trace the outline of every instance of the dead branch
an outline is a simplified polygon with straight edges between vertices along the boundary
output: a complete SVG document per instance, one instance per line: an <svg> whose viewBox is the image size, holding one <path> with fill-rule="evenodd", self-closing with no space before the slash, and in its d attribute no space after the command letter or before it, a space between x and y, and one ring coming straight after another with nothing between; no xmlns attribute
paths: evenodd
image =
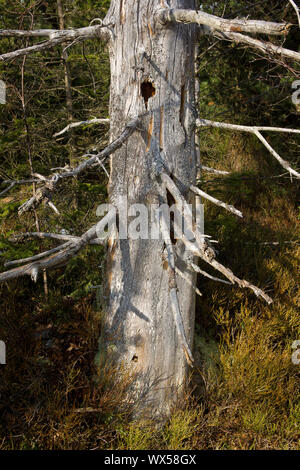
<svg viewBox="0 0 300 470"><path fill-rule="evenodd" d="M4 190L0 193L0 197L1 197L11 190L17 185L30 184L34 183L38 183L40 181L37 179L30 179L26 180L6 180L1 184L8 184L9 186Z"/></svg>
<svg viewBox="0 0 300 470"><path fill-rule="evenodd" d="M300 28L300 12L299 8L293 0L289 0L290 3L294 9L296 13L298 20L299 26Z"/></svg>
<svg viewBox="0 0 300 470"><path fill-rule="evenodd" d="M208 273L207 272L200 269L195 263L191 262L190 261L190 265L195 271L196 272L208 278L217 282L223 283L229 285L233 284L232 283L232 282L227 281L213 276Z"/></svg>
<svg viewBox="0 0 300 470"><path fill-rule="evenodd" d="M289 245L293 245L300 246L300 241L298 240L294 241L282 241L264 242L248 242L245 244L250 245L255 245L268 246L272 246Z"/></svg>
<svg viewBox="0 0 300 470"><path fill-rule="evenodd" d="M52 201L47 201L46 205L47 204L57 215L60 215L60 212L59 211L53 203Z"/></svg>
<svg viewBox="0 0 300 470"><path fill-rule="evenodd" d="M260 140L269 151L277 160L281 165L284 168L288 171L290 175L294 175L298 179L300 179L300 174L290 166L289 162L285 161L271 146L263 136L262 137L261 131L278 132L292 133L296 134L300 134L300 130L284 128L269 127L251 126L235 125L226 123L218 122L202 119L198 119L196 122L197 127L206 127L226 129L230 130L246 132L253 134Z"/></svg>
<svg viewBox="0 0 300 470"><path fill-rule="evenodd" d="M220 272L231 281L236 284L243 288L247 288L252 290L255 294L257 297L261 297L262 298L269 304L273 302L272 298L267 295L264 291L248 282L249 281L239 279L238 277L234 275L232 271L224 266L213 258L212 260L204 254L204 256L201 256L203 260L210 264L217 270Z"/></svg>
<svg viewBox="0 0 300 470"><path fill-rule="evenodd" d="M187 362L191 367L193 367L194 359L189 347L187 341L185 337L184 326L182 320L177 293L177 289L175 288L170 288L169 293L171 305L177 330L179 334L184 351Z"/></svg>
<svg viewBox="0 0 300 470"><path fill-rule="evenodd" d="M219 170L202 165L201 166L200 170L203 171L215 174L222 175L229 175L230 173L230 172L223 170Z"/></svg>
<svg viewBox="0 0 300 470"><path fill-rule="evenodd" d="M260 51L264 54L269 56L273 55L294 60L300 62L300 53L295 51L278 46L270 42L262 41L243 34L232 32L222 32L215 30L211 29L210 31L206 30L208 35L209 34L221 40L229 40L234 42L238 44L243 44Z"/></svg>
<svg viewBox="0 0 300 470"><path fill-rule="evenodd" d="M214 267L218 271L220 272L235 285L235 283L241 287L249 288L254 292L257 297L262 297L268 304L272 303L272 299L267 294L257 287L245 280L242 280L235 276L231 271L216 260L214 250L207 245L207 242L203 241L203 236L196 229L193 233L195 237L196 243L192 243L183 236L182 240L188 249L207 263ZM165 186L171 194L177 203L181 204L189 218L192 219L192 214L189 206L174 182L167 173L162 173L160 176Z"/></svg>
<svg viewBox="0 0 300 470"><path fill-rule="evenodd" d="M177 266L175 270L177 275L184 279L187 284L189 284L198 296L202 297L202 293L200 291L190 280L185 273L183 273Z"/></svg>
<svg viewBox="0 0 300 470"><path fill-rule="evenodd" d="M51 30L47 29L43 30L28 31L14 30L8 30L0 29L0 37L30 37L49 37L49 40L44 42L11 52L0 55L0 60L4 61L21 57L37 52L52 48L63 43L69 43L79 39L79 41L98 37L103 40L108 40L109 34L108 25L97 24L97 25L77 29L61 30Z"/></svg>
<svg viewBox="0 0 300 470"><path fill-rule="evenodd" d="M185 333L178 300L177 291L175 256L174 251L172 243L168 226L165 219L164 214L162 214L161 223L161 230L163 239L166 247L169 276L169 296L174 320L177 330L185 355L187 361L190 366L192 366L194 361L193 356L188 344ZM167 196L165 193L165 198L167 201Z"/></svg>
<svg viewBox="0 0 300 470"><path fill-rule="evenodd" d="M114 221L115 215L114 211L110 211L102 220L86 232L77 240L71 241L60 246L60 250L56 253L49 255L49 251L42 254L42 255L47 257L37 261L31 262L21 267L15 268L6 272L0 273L0 282L6 281L26 275L30 275L33 281L36 282L38 277L39 272L50 269L59 267L67 263L72 258L77 255L79 251L90 243L90 241L97 238L97 234L103 232L106 226Z"/></svg>
<svg viewBox="0 0 300 470"><path fill-rule="evenodd" d="M300 130L296 129L286 128L273 127L261 126L250 126L231 124L216 121L212 121L204 119L197 119L196 123L197 127L208 127L225 128L231 130L235 130L254 133L256 131L266 132L270 132L291 133L300 134Z"/></svg>
<svg viewBox="0 0 300 470"><path fill-rule="evenodd" d="M56 138L68 132L72 129L83 126L87 125L102 124L106 124L110 122L110 120L108 119L101 119L93 118L93 119L85 121L77 122L72 123L67 126L62 130L59 132L54 134L52 138Z"/></svg>
<svg viewBox="0 0 300 470"><path fill-rule="evenodd" d="M41 37L45 37L52 38L56 35L55 34L59 32L59 30L53 29L47 29L31 30L25 31L27 30L10 30L0 29L0 37L11 37L20 38Z"/></svg>
<svg viewBox="0 0 300 470"><path fill-rule="evenodd" d="M244 218L243 217L242 213L231 205L225 203L213 197L201 190L195 186L191 185L190 190L201 197L208 200L218 206L223 208L232 213L242 218Z"/></svg>
<svg viewBox="0 0 300 470"><path fill-rule="evenodd" d="M13 265L23 264L35 261L44 258L60 251L61 251L68 246L69 246L70 242L68 242L64 244L47 251L31 257L12 261L7 261L9 262L4 263L4 267L15 266Z"/></svg>
<svg viewBox="0 0 300 470"><path fill-rule="evenodd" d="M260 33L270 35L286 35L289 31L292 25L285 23L278 23L255 20L239 19L226 19L209 14L202 11L174 9L160 9L157 13L157 17L160 22L165 24L168 23L194 23L202 25L205 25L223 32L231 32L235 31L251 33L255 34Z"/></svg>
<svg viewBox="0 0 300 470"><path fill-rule="evenodd" d="M186 247L198 257L213 267L231 281L232 284L236 284L243 288L249 288L254 292L256 296L263 298L270 305L273 301L264 291L245 280L242 280L235 276L232 271L220 263L215 259L215 255L212 249L207 246L207 244L204 245L204 248L200 248L199 239L196 233L195 236L197 243L193 243L183 237L182 240Z"/></svg>
<svg viewBox="0 0 300 470"><path fill-rule="evenodd" d="M121 135L107 146L104 150L86 160L75 168L69 168L65 171L60 173L56 173L47 179L45 178L46 183L44 187L37 190L36 195L24 203L19 209L19 215L31 209L35 208L44 200L50 199L50 193L54 191L57 186L63 179L77 176L82 172L90 168L95 165L103 164L109 156L122 146L138 127L139 120L136 118L129 123L127 125Z"/></svg>
<svg viewBox="0 0 300 470"><path fill-rule="evenodd" d="M8 240L11 242L18 242L16 243L24 242L25 240L37 238L40 239L50 239L54 240L73 241L79 241L80 237L74 235L62 234L51 233L39 232L25 232L27 233L17 234L15 235ZM94 245L103 245L104 241L97 238L96 238L89 241L89 244Z"/></svg>

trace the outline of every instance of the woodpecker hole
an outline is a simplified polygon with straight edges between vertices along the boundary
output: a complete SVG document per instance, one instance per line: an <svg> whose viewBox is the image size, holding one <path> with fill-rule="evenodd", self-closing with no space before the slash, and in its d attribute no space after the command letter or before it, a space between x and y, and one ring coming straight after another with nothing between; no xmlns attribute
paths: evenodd
<svg viewBox="0 0 300 470"><path fill-rule="evenodd" d="M132 362L138 362L138 356L135 354L132 358Z"/></svg>
<svg viewBox="0 0 300 470"><path fill-rule="evenodd" d="M148 100L152 97L154 96L156 91L154 85L153 87L153 83L148 80L145 80L141 85L141 94L144 100L146 109L148 109Z"/></svg>

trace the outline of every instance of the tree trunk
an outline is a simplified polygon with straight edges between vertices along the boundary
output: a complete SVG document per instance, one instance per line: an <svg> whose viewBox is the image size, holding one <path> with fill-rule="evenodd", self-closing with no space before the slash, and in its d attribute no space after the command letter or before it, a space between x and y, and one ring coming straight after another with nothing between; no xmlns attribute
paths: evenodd
<svg viewBox="0 0 300 470"><path fill-rule="evenodd" d="M73 107L72 88L72 84L71 73L69 64L68 59L68 53L64 44L62 47L62 58L64 69L64 77L66 96L66 106L67 112L68 124L72 123L73 119ZM75 156L76 150L74 143L74 133L72 129L70 129L68 146L70 163L72 165L76 165L78 160ZM65 21L64 10L62 0L57 0L57 11L59 23L59 27L62 31L66 28ZM77 184L76 179L74 185L75 193ZM77 204L75 203L76 208Z"/></svg>
<svg viewBox="0 0 300 470"><path fill-rule="evenodd" d="M194 136L196 112L195 101L194 57L195 49L195 25L169 25L162 27L154 18L154 8L167 6L165 0L114 0L111 5L108 18L113 17L115 24L114 36L110 43L111 73L110 115L111 129L111 139L115 139L133 117L145 114L142 123L143 130L136 132L111 158L111 176L109 186L110 201L117 204L121 197L127 197L128 206L133 203L149 204L160 204L163 200L163 191L155 176L155 167L162 159L185 197L189 200L188 187L195 182L197 161ZM169 414L172 407L183 393L188 376L188 366L172 314L168 288L168 274L164 257L164 240L138 240L124 239L112 244L108 262L109 305L104 322L99 355L101 361L108 356L122 369L134 373L134 389L137 414L152 416ZM191 347L193 342L195 300L194 291L188 282L178 277L178 297L186 336ZM179 241L173 246L180 257L180 268L191 282L195 283L194 275L187 270L185 260L190 255ZM195 8L195 0L171 0L169 5L173 8Z"/></svg>

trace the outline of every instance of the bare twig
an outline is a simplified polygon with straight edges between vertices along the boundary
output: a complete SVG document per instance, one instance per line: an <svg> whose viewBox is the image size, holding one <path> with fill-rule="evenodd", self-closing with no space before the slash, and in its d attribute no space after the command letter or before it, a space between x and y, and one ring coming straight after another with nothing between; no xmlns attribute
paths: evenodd
<svg viewBox="0 0 300 470"><path fill-rule="evenodd" d="M83 126L87 125L102 124L106 124L110 122L110 120L108 119L101 119L93 118L93 119L85 121L77 122L72 123L67 126L62 130L59 132L54 134L53 137L56 138L68 132L72 129Z"/></svg>
<svg viewBox="0 0 300 470"><path fill-rule="evenodd" d="M198 188L194 186L190 186L190 190L201 197L208 200L216 205L225 209L230 212L242 218L243 217L242 213L231 205L225 203L211 196Z"/></svg>
<svg viewBox="0 0 300 470"><path fill-rule="evenodd" d="M300 129L282 128L277 127L255 126L250 126L231 124L222 122L206 120L207 119L197 119L196 123L197 127L207 127L224 128L230 130L235 130L254 133L256 131L266 132L270 132L289 133L300 134Z"/></svg>
<svg viewBox="0 0 300 470"><path fill-rule="evenodd" d="M231 281L232 284L236 284L243 288L249 288L254 292L256 296L263 298L269 305L274 301L264 291L245 280L242 280L235 276L231 270L227 268L216 260L214 254L210 248L204 247L204 249L200 248L199 242L197 239L197 244L190 242L184 238L181 239L185 244L189 250L191 250L194 254L213 267ZM198 238L195 233L196 239Z"/></svg>
<svg viewBox="0 0 300 470"><path fill-rule="evenodd" d="M212 265L214 268L220 272L231 281L236 284L243 288L248 288L252 290L255 294L257 297L261 297L262 298L270 305L273 301L264 291L248 282L249 281L239 279L238 277L234 275L232 271L224 266L220 263L214 259L211 260L209 257L205 256L201 256L203 260Z"/></svg>
<svg viewBox="0 0 300 470"><path fill-rule="evenodd" d="M230 173L230 172L223 170L219 170L202 165L201 166L200 170L203 171L215 174L222 175L229 175Z"/></svg>
<svg viewBox="0 0 300 470"><path fill-rule="evenodd" d="M300 240L295 240L297 241L282 241L264 242L248 242L245 244L249 245L253 245L270 246L289 245L295 245L299 246L300 244Z"/></svg>
<svg viewBox="0 0 300 470"><path fill-rule="evenodd" d="M238 44L243 44L260 51L264 54L269 56L273 55L294 60L300 62L300 53L295 51L278 46L270 42L262 41L243 34L232 32L222 32L215 30L207 30L207 34L209 34L219 39L224 40L229 40L234 42Z"/></svg>
<svg viewBox="0 0 300 470"><path fill-rule="evenodd" d="M60 213L58 209L56 207L51 201L47 201L47 205L58 215L60 215Z"/></svg>
<svg viewBox="0 0 300 470"><path fill-rule="evenodd" d="M30 179L26 180L6 180L1 184L8 184L9 186L4 190L0 193L0 198L12 189L17 185L30 184L36 183L38 182L38 178L37 180L33 179Z"/></svg>
<svg viewBox="0 0 300 470"><path fill-rule="evenodd" d="M62 234L51 233L41 232L28 232L24 233L15 235L9 239L9 241L14 242L23 242L28 239L36 238L41 239L45 239L75 241L79 241L80 237L74 235ZM89 241L89 244L98 245L103 245L104 241L97 238L96 238Z"/></svg>
<svg viewBox="0 0 300 470"><path fill-rule="evenodd" d="M195 263L191 262L190 264L191 266L195 271L196 272L214 281L222 283L229 285L230 285L233 283L213 276L208 273L207 272L200 269Z"/></svg>
<svg viewBox="0 0 300 470"><path fill-rule="evenodd" d="M177 275L184 279L187 284L189 284L198 296L202 297L202 293L200 291L193 283L188 277L185 273L183 273L180 269L176 267L175 270Z"/></svg>
<svg viewBox="0 0 300 470"><path fill-rule="evenodd" d="M290 3L296 12L298 20L299 26L300 28L300 12L299 8L293 0L289 0Z"/></svg>
<svg viewBox="0 0 300 470"><path fill-rule="evenodd" d="M300 174L290 166L289 162L285 161L271 146L263 136L262 137L261 131L276 132L292 133L296 134L300 134L300 130L284 128L254 126L235 125L226 123L218 122L202 119L198 119L196 122L197 127L206 127L219 128L237 131L247 132L256 135L259 139L265 146L270 152L278 161L281 165L284 168L292 175L299 179L300 178Z"/></svg>
<svg viewBox="0 0 300 470"><path fill-rule="evenodd" d="M5 265L3 266L7 267L31 262L44 258L60 251L61 251L68 246L69 246L70 242L68 242L64 244L39 254L28 258L20 259L12 261L9 261L3 264Z"/></svg>

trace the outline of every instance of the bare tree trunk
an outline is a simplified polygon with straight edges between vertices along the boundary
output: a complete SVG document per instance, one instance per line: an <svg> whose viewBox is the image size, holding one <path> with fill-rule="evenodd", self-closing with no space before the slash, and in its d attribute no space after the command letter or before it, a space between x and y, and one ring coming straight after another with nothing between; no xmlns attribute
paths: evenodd
<svg viewBox="0 0 300 470"><path fill-rule="evenodd" d="M184 195L189 200L188 187L195 181L197 160L195 148L194 135L196 113L195 106L194 55L195 30L193 25L171 25L162 29L154 19L154 8L167 5L165 1L151 0L117 0L112 2L109 16L114 18L115 26L114 37L110 44L111 70L111 92L110 105L111 139L116 138L131 118L146 113L143 123L144 131L135 134L111 158L110 200L115 204L124 195L129 203L158 204L163 201L163 191L155 176L154 168L161 157ZM168 276L163 254L165 243L161 240L128 240L119 240L112 248L109 258L109 308L105 319L98 360L102 363L108 355L122 368L135 374L134 388L138 414L149 415L167 414L183 392L188 375L187 361L180 343L172 314L168 291ZM186 336L191 347L193 342L194 326L194 291L186 280L178 278L178 295ZM194 283L195 275L186 270L185 259L191 254L186 252L180 241L174 246L180 255L181 267L187 279ZM176 8L195 8L195 0L173 0L170 5Z"/></svg>
<svg viewBox="0 0 300 470"><path fill-rule="evenodd" d="M63 45L62 57L64 66L65 90L66 88L66 102L68 118L68 122L72 122L73 118L73 103L72 98L71 79L70 68L68 62L68 54L65 49L66 45ZM64 11L63 7L62 0L57 0L57 10L60 30L64 30L65 28ZM72 149L71 150L73 155ZM72 140L72 134L71 137Z"/></svg>
<svg viewBox="0 0 300 470"><path fill-rule="evenodd" d="M70 68L68 60L68 53L64 44L62 47L62 57L64 68L64 76L66 95L66 104L68 120L69 123L72 123L73 119L73 109L72 88L72 84ZM69 140L69 149L70 161L71 165L76 164L77 160L75 156L76 150L74 143L74 134L72 129L70 129ZM64 11L62 0L57 0L57 10L60 30L64 30L66 26L65 24ZM76 187L76 180L75 185Z"/></svg>

